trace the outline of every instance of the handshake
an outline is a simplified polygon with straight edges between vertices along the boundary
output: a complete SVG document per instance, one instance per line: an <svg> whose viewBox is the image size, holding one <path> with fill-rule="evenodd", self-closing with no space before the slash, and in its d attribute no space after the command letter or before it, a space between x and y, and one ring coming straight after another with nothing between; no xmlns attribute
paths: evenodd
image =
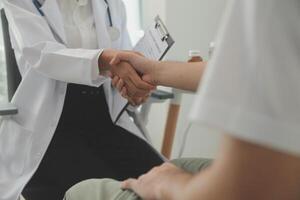
<svg viewBox="0 0 300 200"><path fill-rule="evenodd" d="M159 85L195 92L197 89L202 76L208 63L204 61L189 63L169 61L160 62L158 61L148 59L139 53L131 51L105 50L99 58L99 63L100 75L108 74L112 79L113 86L116 87L123 97L127 99L133 105L138 105L144 102L149 96L152 90L154 90L158 84Z"/></svg>
<svg viewBox="0 0 300 200"><path fill-rule="evenodd" d="M147 59L139 53L131 51L123 51L107 49L102 54L99 59L98 66L99 64L99 70L101 75L109 75L112 79L112 85L119 91L121 95L125 98L133 105L139 105L145 102L148 98L152 90L156 88L157 83L155 79L155 71L156 61L151 60Z"/></svg>

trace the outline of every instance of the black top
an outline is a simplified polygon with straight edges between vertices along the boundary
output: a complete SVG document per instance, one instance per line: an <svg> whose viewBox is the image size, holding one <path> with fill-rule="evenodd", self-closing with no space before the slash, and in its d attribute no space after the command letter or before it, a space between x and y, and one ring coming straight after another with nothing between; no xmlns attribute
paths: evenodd
<svg viewBox="0 0 300 200"><path fill-rule="evenodd" d="M63 199L64 193L73 185L81 181L92 178L111 178L119 180L123 180L130 177L137 177L163 162L158 154L146 142L130 133L126 130L113 124L110 116L105 98L103 87L96 88L92 87L73 84L69 84L62 114L56 131L49 147L38 169L24 190L22 195L28 200L59 200Z"/></svg>

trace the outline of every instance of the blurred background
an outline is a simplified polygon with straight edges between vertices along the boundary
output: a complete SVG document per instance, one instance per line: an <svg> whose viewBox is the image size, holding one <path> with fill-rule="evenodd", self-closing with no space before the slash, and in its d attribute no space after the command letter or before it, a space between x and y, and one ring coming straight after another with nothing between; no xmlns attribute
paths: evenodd
<svg viewBox="0 0 300 200"><path fill-rule="evenodd" d="M150 26L156 15L160 15L176 42L174 46L165 58L169 60L188 61L188 50L199 50L206 61L208 58L209 43L214 40L228 0L134 0L123 0L126 6L128 17L128 29L133 43L136 43L143 34L143 30ZM199 125L193 124L189 132L187 141L187 145L184 151L184 156L191 157L201 157L214 158L220 139L220 133L216 130L209 129L208 127L199 127ZM169 105L169 101L161 104L153 104L149 116L149 122L147 126L153 140L154 146L160 151L162 142L167 113ZM175 141L172 153L173 158L177 157L183 138L183 132L187 129L189 113L193 102L194 94L183 94L180 113L176 133ZM0 27L0 102L7 102L6 81L6 73L4 65L5 61L4 58L2 34ZM169 87L162 89L170 91ZM2 6L2 0L0 0L0 6Z"/></svg>

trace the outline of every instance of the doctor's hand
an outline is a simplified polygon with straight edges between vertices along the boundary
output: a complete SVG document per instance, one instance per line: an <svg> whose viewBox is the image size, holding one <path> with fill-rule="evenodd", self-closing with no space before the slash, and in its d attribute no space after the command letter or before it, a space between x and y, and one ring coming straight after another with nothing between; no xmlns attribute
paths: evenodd
<svg viewBox="0 0 300 200"><path fill-rule="evenodd" d="M130 98L142 98L148 95L155 87L147 82L143 81L136 71L126 62L122 62L117 65L112 65L110 71L112 74L112 76L116 76L120 78L123 82L125 87L126 87L127 96Z"/></svg>
<svg viewBox="0 0 300 200"><path fill-rule="evenodd" d="M135 98L143 98L149 94L155 87L152 85L142 80L141 78L128 62L119 62L118 65L112 65L110 64L112 60L119 52L120 51L114 50L105 50L102 54L99 59L99 65L100 71L103 71L108 70L113 78L115 76L121 78L126 88L127 96L134 99Z"/></svg>
<svg viewBox="0 0 300 200"><path fill-rule="evenodd" d="M139 73L142 77L143 80L151 84L152 85L157 85L157 82L155 76L156 72L156 62L145 58L139 54L135 52L125 51L124 51L116 53L110 64L113 66L117 65L125 61L131 64L132 67L139 72ZM150 95L150 94L146 96L142 97L134 98L129 98L128 95L128 90L125 85L123 80L119 77L115 76L111 79L113 79L112 83L119 91L123 97L128 99L129 101L136 105L139 105L143 103L147 100Z"/></svg>
<svg viewBox="0 0 300 200"><path fill-rule="evenodd" d="M148 100L149 97L151 92L150 92L143 97L135 97L137 96L130 97L128 96L127 89L124 82L121 78L117 76L113 76L112 79L112 84L119 92L122 96L128 100L130 104L134 106L138 106L144 103Z"/></svg>

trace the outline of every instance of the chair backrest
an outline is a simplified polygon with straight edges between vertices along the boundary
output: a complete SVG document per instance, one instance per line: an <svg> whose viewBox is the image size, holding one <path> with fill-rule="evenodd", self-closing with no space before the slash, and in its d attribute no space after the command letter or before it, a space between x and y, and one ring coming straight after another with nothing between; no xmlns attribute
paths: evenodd
<svg viewBox="0 0 300 200"><path fill-rule="evenodd" d="M4 45L6 63L7 77L8 98L10 102L12 98L21 81L21 75L18 68L15 56L14 51L12 48L9 32L9 28L7 19L5 13L4 9L1 9L1 19L3 35Z"/></svg>

